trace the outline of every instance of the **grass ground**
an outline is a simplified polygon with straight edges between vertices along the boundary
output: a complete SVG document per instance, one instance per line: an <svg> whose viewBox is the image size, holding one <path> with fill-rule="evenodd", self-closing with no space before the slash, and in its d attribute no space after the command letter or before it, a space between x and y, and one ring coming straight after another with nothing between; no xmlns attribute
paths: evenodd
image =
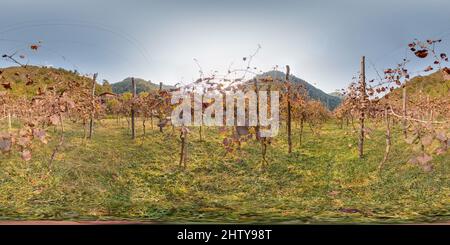
<svg viewBox="0 0 450 245"><path fill-rule="evenodd" d="M205 141L199 141L198 129L193 129L190 135L188 168L178 167L179 137L168 128L163 134L149 128L146 137L141 137L142 129L138 128L139 135L135 141L131 140L124 121L121 125L111 118L97 124L94 138L90 141L82 142L83 129L77 124L66 124L66 141L52 165L48 165L50 156L57 139L56 135L48 146L35 148L33 158L30 162L23 162L17 154L0 155L0 219L63 220L137 220L171 222L195 222L320 223L337 223L360 222L364 223L433 222L450 220L449 153L434 159L434 171L426 173L419 167L406 163L410 154L399 133L395 130L392 155L380 176L376 169L384 154L384 134L382 129L376 131L367 142L365 159L359 160L357 156L357 139L355 134L349 134L349 128L340 129L334 122L326 124L318 137L306 129L303 145L299 146L298 131L294 130L294 153L288 154L285 134L283 130L269 148L268 156L270 164L264 171L261 167L260 146L256 143L245 144L241 151L233 155L226 155L216 129L204 130Z"/></svg>

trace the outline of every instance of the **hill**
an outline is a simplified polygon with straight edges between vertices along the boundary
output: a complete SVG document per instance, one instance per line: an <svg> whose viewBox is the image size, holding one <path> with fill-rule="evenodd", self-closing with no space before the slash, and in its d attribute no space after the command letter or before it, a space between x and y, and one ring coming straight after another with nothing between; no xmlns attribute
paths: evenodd
<svg viewBox="0 0 450 245"><path fill-rule="evenodd" d="M152 83L151 81L147 81L143 79L139 78L134 78L136 85L136 90L138 94L142 92L146 92L159 89L159 84ZM119 94L132 91L131 84L131 77L128 77L121 81L116 83L111 84L113 92ZM169 89L174 87L167 85L163 85L162 89Z"/></svg>
<svg viewBox="0 0 450 245"><path fill-rule="evenodd" d="M15 67L0 68L0 91L10 90L12 95L19 96L33 96L39 88L44 88L50 85L56 81L76 81L90 87L92 83L92 78L90 77L83 76L75 72L66 70L62 68L58 68L35 66L19 67L21 66L13 66ZM97 83L96 88L96 95L105 92L111 92L111 89L108 84L102 85Z"/></svg>
<svg viewBox="0 0 450 245"><path fill-rule="evenodd" d="M329 110L332 110L336 108L341 102L341 98L340 98L336 96L330 95L315 87L309 83L304 80L292 75L290 75L289 80L294 83L302 84L306 89L308 93L308 96L312 99L321 101ZM285 73L278 71L269 71L271 72L266 72L260 75L261 76L269 76L273 78L273 79L277 79L284 80L285 78Z"/></svg>
<svg viewBox="0 0 450 245"><path fill-rule="evenodd" d="M414 101L414 98L418 98L420 93L428 95L432 98L437 98L441 97L444 98L450 96L450 80L448 77L444 77L442 71L438 71L431 74L424 76L417 76L406 82L405 85L409 99L409 100ZM393 100L400 100L402 97L402 90L400 87L389 93L388 99Z"/></svg>

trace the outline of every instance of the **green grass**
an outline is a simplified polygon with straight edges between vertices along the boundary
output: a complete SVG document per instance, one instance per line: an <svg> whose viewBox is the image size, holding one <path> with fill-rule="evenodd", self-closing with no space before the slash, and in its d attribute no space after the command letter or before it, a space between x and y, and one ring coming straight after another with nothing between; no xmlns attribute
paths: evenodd
<svg viewBox="0 0 450 245"><path fill-rule="evenodd" d="M66 81L64 82L75 81L84 86L92 87L92 78L82 76L76 73L60 68L29 66L25 67L13 66L14 67L0 68L0 84L11 84L11 90L7 90L2 86L0 86L0 92L7 91L14 97L23 97L30 98L36 95L39 88L43 89L55 84L57 82ZM100 94L108 91L109 87L98 84L96 86L96 94ZM27 85L30 80L32 83Z"/></svg>
<svg viewBox="0 0 450 245"><path fill-rule="evenodd" d="M24 163L17 154L0 155L0 219L109 220L119 219L170 222L212 222L227 223L231 222L284 223L342 223L355 222L368 223L427 222L448 220L450 215L449 154L434 158L434 170L428 174L416 166L406 163L410 153L403 141L399 130L395 130L392 155L380 176L376 169L384 154L384 133L382 129L376 130L371 139L367 141L365 159L359 160L357 156L357 137L348 128L340 129L333 123L326 124L317 137L306 127L303 145L299 147L298 128L294 130L294 153L287 154L286 136L283 129L269 148L268 156L270 163L266 169L261 168L260 146L255 141L245 144L242 150L232 155L226 155L216 128L204 130L205 141L199 141L198 130L193 128L189 137L189 161L186 169L178 166L179 136L169 128L162 134L148 125L146 138L141 137L142 131L138 126L138 138L134 141L130 139L124 120L121 125L111 119L105 119L98 124L93 140L86 142L82 140L83 131L79 124L68 124L65 143L52 165L47 165L58 135L53 134L51 143L43 148L38 145L33 150L33 160ZM356 209L355 213L344 212Z"/></svg>
<svg viewBox="0 0 450 245"><path fill-rule="evenodd" d="M417 100L419 96L424 96L422 97L430 96L430 99L443 98L447 97L450 92L450 80L445 80L443 76L441 71L438 71L425 76L417 76L406 82L406 87L409 100ZM398 100L402 98L402 88L398 88L389 94L390 99L398 99Z"/></svg>

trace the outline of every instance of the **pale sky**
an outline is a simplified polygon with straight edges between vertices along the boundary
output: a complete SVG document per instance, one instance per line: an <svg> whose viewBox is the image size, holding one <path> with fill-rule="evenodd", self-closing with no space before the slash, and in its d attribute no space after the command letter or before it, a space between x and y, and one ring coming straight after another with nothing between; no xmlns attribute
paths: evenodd
<svg viewBox="0 0 450 245"><path fill-rule="evenodd" d="M293 74L328 92L345 87L358 69L361 55L367 55L369 65L368 76L374 75L372 64L380 71L399 62L404 58L406 45L414 39L443 38L442 51L449 53L450 35L450 0L408 1L325 1L317 0L305 1L231 0L227 1L199 0L158 1L74 0L68 1L46 0L1 0L0 31L0 54L16 51L25 55L30 64L45 65L75 69L83 73L99 73L100 78L115 82L131 76L172 84L182 81L191 82L198 77L198 68L193 59L197 59L205 72L217 70L224 74L230 65L235 69L247 66L241 58L252 53L260 43L262 48L252 62L259 70L267 71L278 65L283 68L288 63ZM31 51L28 46L39 41L43 43L37 52ZM0 60L0 67L14 65L4 60Z"/></svg>

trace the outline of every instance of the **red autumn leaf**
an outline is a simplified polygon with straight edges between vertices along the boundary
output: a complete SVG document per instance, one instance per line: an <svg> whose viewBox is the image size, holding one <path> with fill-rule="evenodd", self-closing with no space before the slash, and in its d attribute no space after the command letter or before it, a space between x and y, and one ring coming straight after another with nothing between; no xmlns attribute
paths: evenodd
<svg viewBox="0 0 450 245"><path fill-rule="evenodd" d="M423 71L427 72L433 70L433 67L429 66Z"/></svg>
<svg viewBox="0 0 450 245"><path fill-rule="evenodd" d="M5 89L12 89L11 84L10 82L1 84L4 88Z"/></svg>
<svg viewBox="0 0 450 245"><path fill-rule="evenodd" d="M415 55L420 58L426 58L428 55L428 50L424 49L416 51L415 50Z"/></svg>
<svg viewBox="0 0 450 245"><path fill-rule="evenodd" d="M450 68L446 67L441 70L448 75L450 75Z"/></svg>
<svg viewBox="0 0 450 245"><path fill-rule="evenodd" d="M37 50L39 46L34 44L29 47L33 50Z"/></svg>

